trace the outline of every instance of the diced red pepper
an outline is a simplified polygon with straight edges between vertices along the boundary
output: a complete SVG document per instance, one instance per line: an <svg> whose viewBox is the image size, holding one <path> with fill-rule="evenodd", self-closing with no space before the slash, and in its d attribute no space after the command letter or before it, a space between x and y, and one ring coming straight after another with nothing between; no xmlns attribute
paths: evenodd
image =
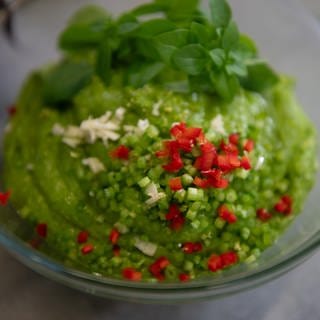
<svg viewBox="0 0 320 320"><path fill-rule="evenodd" d="M77 237L77 241L79 244L83 244L87 242L89 237L89 232L87 231L83 231L79 232L79 233Z"/></svg>
<svg viewBox="0 0 320 320"><path fill-rule="evenodd" d="M172 221L171 219L170 227L172 230L177 231L181 229L185 223L185 218L182 216L177 216L179 217L175 217Z"/></svg>
<svg viewBox="0 0 320 320"><path fill-rule="evenodd" d="M227 144L226 144L223 139L220 144L220 149L226 153L227 154L234 154L238 155L239 151L237 145L231 143Z"/></svg>
<svg viewBox="0 0 320 320"><path fill-rule="evenodd" d="M36 232L41 238L45 238L47 237L48 229L47 224L45 223L39 223L36 227Z"/></svg>
<svg viewBox="0 0 320 320"><path fill-rule="evenodd" d="M124 279L126 279L132 281L141 281L142 277L142 273L138 271L134 268L129 267L124 269L123 268L122 274Z"/></svg>
<svg viewBox="0 0 320 320"><path fill-rule="evenodd" d="M220 154L219 156L218 154L217 161L218 166L223 172L227 172L232 169L232 167L229 162L229 159L227 155L224 155Z"/></svg>
<svg viewBox="0 0 320 320"><path fill-rule="evenodd" d="M120 236L120 232L115 228L113 229L112 229L109 235L109 239L112 244L117 244L118 240Z"/></svg>
<svg viewBox="0 0 320 320"><path fill-rule="evenodd" d="M8 202L11 195L11 192L9 191L5 192L0 192L0 205L5 206L6 206Z"/></svg>
<svg viewBox="0 0 320 320"><path fill-rule="evenodd" d="M121 249L119 245L115 244L114 246L113 244L112 252L113 250L113 255L116 256L120 256L120 253Z"/></svg>
<svg viewBox="0 0 320 320"><path fill-rule="evenodd" d="M89 254L90 253L94 250L94 246L91 244L88 244L84 245L81 249L82 254L85 255Z"/></svg>
<svg viewBox="0 0 320 320"><path fill-rule="evenodd" d="M12 105L8 107L7 111L10 117L12 117L16 114L17 110L16 106L14 105Z"/></svg>
<svg viewBox="0 0 320 320"><path fill-rule="evenodd" d="M199 242L194 242L196 243L190 242L185 242L182 247L182 251L187 254L197 253L198 252L202 251L202 244Z"/></svg>
<svg viewBox="0 0 320 320"><path fill-rule="evenodd" d="M235 154L230 154L226 157L228 158L229 164L232 168L233 169L239 168L241 165L241 163L237 155Z"/></svg>
<svg viewBox="0 0 320 320"><path fill-rule="evenodd" d="M179 145L179 149L180 149L185 152L190 153L192 150L193 146L193 142L191 140L184 138L179 138L177 141Z"/></svg>
<svg viewBox="0 0 320 320"><path fill-rule="evenodd" d="M243 147L245 151L249 152L253 151L254 147L254 141L250 139L249 139L247 140L246 140Z"/></svg>
<svg viewBox="0 0 320 320"><path fill-rule="evenodd" d="M229 135L229 142L234 145L238 145L240 137L241 136L237 133L233 133Z"/></svg>
<svg viewBox="0 0 320 320"><path fill-rule="evenodd" d="M236 253L231 251L232 252L227 252L220 255L222 261L223 267L224 268L225 268L237 263L238 261L238 257Z"/></svg>
<svg viewBox="0 0 320 320"><path fill-rule="evenodd" d="M223 205L219 207L218 210L219 217L223 220L231 224L235 223L237 221L237 217L234 213L230 211L226 205Z"/></svg>
<svg viewBox="0 0 320 320"><path fill-rule="evenodd" d="M202 132L202 130L201 128L191 127L187 127L183 135L186 139L192 140L194 142L199 137Z"/></svg>
<svg viewBox="0 0 320 320"><path fill-rule="evenodd" d="M169 208L169 213L166 214L166 220L173 220L175 218L180 216L181 214L181 212L177 204L171 204Z"/></svg>
<svg viewBox="0 0 320 320"><path fill-rule="evenodd" d="M169 172L176 172L182 169L183 167L183 162L179 153L173 153L171 156L170 162L167 164L162 166L164 170L168 171Z"/></svg>
<svg viewBox="0 0 320 320"><path fill-rule="evenodd" d="M241 159L241 167L246 170L250 170L252 168L251 165L250 159L246 156L243 156Z"/></svg>
<svg viewBox="0 0 320 320"><path fill-rule="evenodd" d="M208 179L210 186L214 188L220 188L222 189L228 187L229 181L223 178L223 172L219 169L212 169L214 170L205 171L201 173L206 176Z"/></svg>
<svg viewBox="0 0 320 320"><path fill-rule="evenodd" d="M176 178L171 178L169 181L169 186L172 191L177 191L183 189L182 182L181 183L181 178L179 177L174 177Z"/></svg>
<svg viewBox="0 0 320 320"><path fill-rule="evenodd" d="M164 273L163 273L165 269L170 263L170 262L167 258L162 256L162 257L159 258L153 263L149 266L149 270L152 275L160 281L161 281L165 279Z"/></svg>
<svg viewBox="0 0 320 320"><path fill-rule="evenodd" d="M274 209L276 211L285 215L290 215L292 212L292 199L290 196L286 195L285 195L275 204Z"/></svg>
<svg viewBox="0 0 320 320"><path fill-rule="evenodd" d="M123 145L121 145L115 149L114 150L110 152L111 157L113 158L117 158L123 160L128 160L129 158L130 149Z"/></svg>
<svg viewBox="0 0 320 320"><path fill-rule="evenodd" d="M186 124L182 122L181 123L175 124L170 130L171 135L175 138L178 138L185 132L186 128Z"/></svg>
<svg viewBox="0 0 320 320"><path fill-rule="evenodd" d="M179 276L179 280L182 282L186 282L190 281L190 277L191 278L189 274L183 273L182 272Z"/></svg>
<svg viewBox="0 0 320 320"><path fill-rule="evenodd" d="M209 180L207 179L203 179L199 177L195 177L193 183L195 185L200 188L205 189L210 187L211 186Z"/></svg>
<svg viewBox="0 0 320 320"><path fill-rule="evenodd" d="M168 150L159 150L161 151L157 151L155 154L156 157L159 158L164 158L169 156L169 154Z"/></svg>
<svg viewBox="0 0 320 320"><path fill-rule="evenodd" d="M256 212L257 216L260 220L264 222L270 220L272 217L271 213L269 213L266 209L262 208L259 208Z"/></svg>
<svg viewBox="0 0 320 320"><path fill-rule="evenodd" d="M187 254L192 254L193 252L193 243L191 242L187 242L185 243L184 243L182 247L182 251Z"/></svg>
<svg viewBox="0 0 320 320"><path fill-rule="evenodd" d="M209 259L208 262L208 268L210 271L215 272L223 268L223 263L222 258L218 255L216 254L212 254Z"/></svg>

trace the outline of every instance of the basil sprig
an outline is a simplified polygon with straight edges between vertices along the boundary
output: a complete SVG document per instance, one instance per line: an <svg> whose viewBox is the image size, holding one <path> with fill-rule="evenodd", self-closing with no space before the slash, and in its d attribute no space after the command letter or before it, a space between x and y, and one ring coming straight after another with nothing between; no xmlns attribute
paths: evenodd
<svg viewBox="0 0 320 320"><path fill-rule="evenodd" d="M200 11L198 0L154 0L153 2L139 6L116 19L112 19L110 15L100 7L91 6L82 9L74 15L69 24L59 37L59 47L71 56L80 52L93 52L96 56L94 70L92 74L82 67L82 71L77 72L74 78L68 76L62 80L64 64L58 66L49 77L49 82L52 87L52 93L47 85L47 96L53 102L57 103L62 100L70 99L86 82L84 78L96 73L106 85L110 84L113 72L118 68L125 70L124 85L140 87L151 81L155 81L175 90L177 82L185 83L188 91L201 91L216 95L225 100L230 101L238 92L241 86L249 90L262 92L275 84L278 80L277 74L269 67L267 63L259 59L256 47L252 39L240 33L236 24L232 18L232 11L226 0L209 0L210 10L210 18ZM75 82L66 84L63 90L57 90L61 84L55 84L54 81ZM67 75L70 71L70 66L66 64Z"/></svg>

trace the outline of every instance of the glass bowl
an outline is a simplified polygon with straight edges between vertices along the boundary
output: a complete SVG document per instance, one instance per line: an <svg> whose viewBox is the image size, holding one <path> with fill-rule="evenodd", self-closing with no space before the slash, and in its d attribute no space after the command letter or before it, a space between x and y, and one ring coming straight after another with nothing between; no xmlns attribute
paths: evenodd
<svg viewBox="0 0 320 320"><path fill-rule="evenodd" d="M306 203L305 209L276 244L264 252L256 264L248 265L241 265L210 279L175 284L139 283L104 278L65 267L60 263L30 248L17 235L28 233L27 227L12 207L0 207L0 244L25 265L45 276L69 286L96 295L116 299L153 303L175 303L211 299L235 293L260 285L277 277L294 268L312 255L320 246L320 224L319 213L320 177L318 173L317 182ZM280 71L295 76L297 80L297 92L306 112L320 131L320 114L318 92L318 84L320 80L320 65L317 60L320 55L320 25L294 0L245 0L239 1L233 0L234 15L242 31L253 36L260 48L262 56L268 59ZM15 39L9 43L3 36L0 42L0 72L2 79L0 86L0 136L2 136L6 120L6 108L15 98L23 79L31 69L56 57L55 45L56 37L71 13L78 7L86 3L100 3L106 5L112 11L116 13L142 2L137 0L128 2L71 0L67 2L62 0L30 1L17 11L14 22Z"/></svg>

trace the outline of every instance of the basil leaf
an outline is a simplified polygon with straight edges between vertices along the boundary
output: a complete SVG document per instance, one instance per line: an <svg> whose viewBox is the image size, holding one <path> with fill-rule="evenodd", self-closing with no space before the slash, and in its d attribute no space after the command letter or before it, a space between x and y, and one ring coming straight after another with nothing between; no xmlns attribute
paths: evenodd
<svg viewBox="0 0 320 320"><path fill-rule="evenodd" d="M165 19L155 19L148 21L141 24L134 34L134 36L144 38L151 38L160 34L163 33L173 30L176 28L174 24L170 21Z"/></svg>
<svg viewBox="0 0 320 320"><path fill-rule="evenodd" d="M232 15L232 12L230 7L226 0L210 0L209 3L210 5L211 17L213 25L217 28L221 28L226 27L229 23L231 19Z"/></svg>
<svg viewBox="0 0 320 320"><path fill-rule="evenodd" d="M194 16L199 5L199 0L184 0L183 3L179 0L173 0L170 2L170 6L167 10L167 15L170 20L175 21L189 21L191 22L194 18Z"/></svg>
<svg viewBox="0 0 320 320"><path fill-rule="evenodd" d="M256 58L258 54L258 51L256 46L253 40L249 37L247 35L241 34L239 40L237 50L238 54L240 55L242 60Z"/></svg>
<svg viewBox="0 0 320 320"><path fill-rule="evenodd" d="M100 45L100 46L97 53L96 68L96 74L102 79L105 84L105 85L109 85L111 78L111 67L112 51L108 42L109 41L103 41Z"/></svg>
<svg viewBox="0 0 320 320"><path fill-rule="evenodd" d="M129 13L123 15L118 19L117 24L117 33L120 35L127 35L137 30L140 25L138 20L137 19L133 14Z"/></svg>
<svg viewBox="0 0 320 320"><path fill-rule="evenodd" d="M162 63L155 62L157 63L150 63L148 64L144 63L135 65L131 68L130 68L128 76L128 84L135 87L141 87L150 81L160 73L163 69L165 65Z"/></svg>
<svg viewBox="0 0 320 320"><path fill-rule="evenodd" d="M74 14L69 21L68 25L90 25L100 21L104 21L109 20L111 19L110 15L104 8L94 5L88 5L81 8L77 11Z"/></svg>
<svg viewBox="0 0 320 320"><path fill-rule="evenodd" d="M224 50L219 48L217 48L210 51L209 54L215 66L219 69L223 67L225 59L226 59L226 54Z"/></svg>
<svg viewBox="0 0 320 320"><path fill-rule="evenodd" d="M196 76L189 76L189 84L192 92L193 91L200 92L204 92L212 94L215 93L211 80L208 74L206 73L202 73Z"/></svg>
<svg viewBox="0 0 320 320"><path fill-rule="evenodd" d="M201 73L205 68L209 60L209 56L207 52L204 47L199 44L191 44L178 49L173 55L172 60L176 67L190 75L197 75Z"/></svg>
<svg viewBox="0 0 320 320"><path fill-rule="evenodd" d="M245 77L248 75L248 71L246 66L244 63L240 63L238 62L239 63L227 64L225 68L228 75L235 75L241 78Z"/></svg>
<svg viewBox="0 0 320 320"><path fill-rule="evenodd" d="M261 60L255 60L247 63L248 75L242 82L243 86L247 89L259 92L261 92L276 84L279 80L279 78L275 72L270 68L267 63Z"/></svg>
<svg viewBox="0 0 320 320"><path fill-rule="evenodd" d="M183 46L187 45L190 33L187 29L176 29L176 30L164 33L158 36L154 39L155 48L156 48L161 58L165 63L170 64L173 53L179 48L183 47Z"/></svg>
<svg viewBox="0 0 320 320"><path fill-rule="evenodd" d="M236 47L237 47L239 40L239 31L237 26L234 21L230 21L230 22L224 32L222 39L222 47L226 50L230 50Z"/></svg>
<svg viewBox="0 0 320 320"><path fill-rule="evenodd" d="M200 44L206 47L208 47L209 46L212 39L212 36L209 31L210 29L207 27L201 24L196 22L192 22L190 29L191 33L191 37L192 41Z"/></svg>
<svg viewBox="0 0 320 320"><path fill-rule="evenodd" d="M113 23L109 14L104 10L99 7L93 6L89 6L79 10L71 19L66 29L60 34L59 39L59 47L66 50L89 49L98 45L102 38L106 30L111 27Z"/></svg>
<svg viewBox="0 0 320 320"><path fill-rule="evenodd" d="M231 101L234 97L236 93L239 89L239 81L236 76L231 76L227 75L224 71L219 73L212 73L210 74L211 78L211 80L218 95L222 98L227 101Z"/></svg>
<svg viewBox="0 0 320 320"><path fill-rule="evenodd" d="M159 3L147 3L149 4L144 4L137 7L131 11L132 14L136 16L140 16L160 12L164 10L166 6L164 6Z"/></svg>
<svg viewBox="0 0 320 320"><path fill-rule="evenodd" d="M160 56L156 47L155 46L154 41L153 41L150 39L138 38L140 39L136 39L135 43L137 54L141 55L143 59L144 58L148 58L146 59L150 61L155 61L155 60L160 62L161 60Z"/></svg>
<svg viewBox="0 0 320 320"><path fill-rule="evenodd" d="M45 102L51 105L57 105L68 102L89 82L92 76L94 71L92 66L86 63L82 62L77 63L73 62L64 62L59 65L49 72L44 80L43 94Z"/></svg>

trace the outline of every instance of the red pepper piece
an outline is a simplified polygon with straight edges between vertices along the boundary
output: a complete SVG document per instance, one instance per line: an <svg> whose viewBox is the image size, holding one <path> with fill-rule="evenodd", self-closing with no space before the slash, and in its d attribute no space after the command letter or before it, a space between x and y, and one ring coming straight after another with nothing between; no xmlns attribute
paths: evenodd
<svg viewBox="0 0 320 320"><path fill-rule="evenodd" d="M182 282L186 282L190 281L191 278L189 274L183 273L182 272L179 276L179 280Z"/></svg>
<svg viewBox="0 0 320 320"><path fill-rule="evenodd" d="M177 172L184 167L183 162L179 153L174 153L172 154L171 155L171 161L167 164L162 166L164 170L168 171L169 172Z"/></svg>
<svg viewBox="0 0 320 320"><path fill-rule="evenodd" d="M187 254L191 254L193 253L194 245L192 242L187 242L185 243L184 243L182 247L182 251Z"/></svg>
<svg viewBox="0 0 320 320"><path fill-rule="evenodd" d="M87 242L89 237L89 235L88 231L83 231L79 232L77 237L77 241L79 244L83 244Z"/></svg>
<svg viewBox="0 0 320 320"><path fill-rule="evenodd" d="M175 218L180 216L181 214L181 212L178 206L179 205L173 204L171 204L169 208L169 213L166 214L166 220L173 220Z"/></svg>
<svg viewBox="0 0 320 320"><path fill-rule="evenodd" d="M285 215L290 215L292 212L292 199L290 196L286 195L285 195L275 204L274 209L276 211Z"/></svg>
<svg viewBox="0 0 320 320"><path fill-rule="evenodd" d="M115 149L109 153L112 158L117 158L123 160L128 160L129 158L130 149L123 145L121 145Z"/></svg>
<svg viewBox="0 0 320 320"><path fill-rule="evenodd" d="M115 244L114 246L113 244L113 249L112 249L114 257L115 256L120 256L120 253L121 249L119 245Z"/></svg>
<svg viewBox="0 0 320 320"><path fill-rule="evenodd" d="M195 177L193 183L195 185L200 188L205 189L210 187L211 186L209 180L207 179L203 179L199 177Z"/></svg>
<svg viewBox="0 0 320 320"><path fill-rule="evenodd" d="M220 255L222 261L223 267L224 268L225 268L237 263L238 261L238 257L236 253L231 251L232 252L227 252Z"/></svg>
<svg viewBox="0 0 320 320"><path fill-rule="evenodd" d="M215 169L211 170L202 172L203 175L207 176L209 182L211 187L216 188L220 188L222 189L228 187L229 183L228 180L224 179L223 176L223 172L219 169Z"/></svg>
<svg viewBox="0 0 320 320"><path fill-rule="evenodd" d="M182 184L181 179L180 177L175 177L177 178L171 178L169 181L169 186L172 191L177 191L183 189L183 188Z"/></svg>
<svg viewBox="0 0 320 320"><path fill-rule="evenodd" d="M169 154L168 150L159 150L161 151L157 151L155 154L156 157L159 158L164 158L169 156Z"/></svg>
<svg viewBox="0 0 320 320"><path fill-rule="evenodd" d="M188 129L187 127L183 134L184 138L191 140L194 142L200 135L202 133L202 129L200 128L193 127L189 127Z"/></svg>
<svg viewBox="0 0 320 320"><path fill-rule="evenodd" d="M81 249L82 254L85 255L89 254L90 253L94 250L94 246L91 244L88 244L84 245Z"/></svg>
<svg viewBox="0 0 320 320"><path fill-rule="evenodd" d="M176 138L178 138L185 132L186 128L186 124L184 122L180 122L182 123L175 124L170 130L171 135Z"/></svg>
<svg viewBox="0 0 320 320"><path fill-rule="evenodd" d="M231 143L227 144L226 144L223 139L220 144L220 149L226 153L227 154L234 154L238 155L239 151L237 145Z"/></svg>
<svg viewBox="0 0 320 320"><path fill-rule="evenodd" d="M239 168L241 165L241 163L237 155L235 154L228 154L227 156L229 163L230 167L233 169Z"/></svg>
<svg viewBox="0 0 320 320"><path fill-rule="evenodd" d="M149 272L156 278L160 281L164 280L165 278L164 273L163 273L165 269L170 263L170 262L167 258L162 256L162 257L159 258L153 263L149 266Z"/></svg>
<svg viewBox="0 0 320 320"><path fill-rule="evenodd" d="M16 106L14 105L12 105L8 107L7 110L8 113L10 117L12 117L16 114L17 110Z"/></svg>
<svg viewBox="0 0 320 320"><path fill-rule="evenodd" d="M11 195L11 193L12 192L8 191L3 193L1 191L0 194L0 205L5 206L6 206L8 202Z"/></svg>
<svg viewBox="0 0 320 320"><path fill-rule="evenodd" d="M116 244L117 243L120 236L120 235L119 231L115 228L113 229L112 229L109 235L109 239L112 244Z"/></svg>
<svg viewBox="0 0 320 320"><path fill-rule="evenodd" d="M240 137L241 136L237 133L233 133L229 135L229 142L234 145L238 145Z"/></svg>
<svg viewBox="0 0 320 320"><path fill-rule="evenodd" d="M217 160L217 164L220 169L224 172L227 172L231 170L232 168L232 167L229 162L229 159L227 155L218 155Z"/></svg>
<svg viewBox="0 0 320 320"><path fill-rule="evenodd" d="M47 237L48 229L47 224L45 223L39 223L36 227L36 232L41 238L45 238Z"/></svg>
<svg viewBox="0 0 320 320"><path fill-rule="evenodd" d="M257 216L260 220L264 222L267 221L272 218L271 212L270 214L266 209L262 208L259 208L256 212Z"/></svg>
<svg viewBox="0 0 320 320"><path fill-rule="evenodd" d="M244 146L243 147L245 151L249 152L253 151L254 147L254 141L250 139L249 139L244 142Z"/></svg>
<svg viewBox="0 0 320 320"><path fill-rule="evenodd" d="M243 156L241 160L241 167L246 170L250 170L252 168L251 165L250 159L246 156Z"/></svg>
<svg viewBox="0 0 320 320"><path fill-rule="evenodd" d="M138 271L134 268L129 267L124 269L123 268L122 274L124 279L126 279L132 281L141 281L142 277L142 273Z"/></svg>
<svg viewBox="0 0 320 320"><path fill-rule="evenodd" d="M192 150L193 146L193 142L191 140L184 138L179 138L177 141L179 145L179 149L180 149L185 152L188 153L190 153Z"/></svg>
<svg viewBox="0 0 320 320"><path fill-rule="evenodd" d="M179 217L175 217L172 221L171 219L170 227L172 230L177 231L181 229L185 223L185 218L182 216L177 216Z"/></svg>
<svg viewBox="0 0 320 320"><path fill-rule="evenodd" d="M234 213L230 211L226 205L223 205L219 207L218 210L219 217L223 220L231 224L235 223L237 221L237 217Z"/></svg>
<svg viewBox="0 0 320 320"><path fill-rule="evenodd" d="M215 272L223 268L223 263L222 258L218 255L216 254L212 254L209 259L208 262L208 268L210 271Z"/></svg>

